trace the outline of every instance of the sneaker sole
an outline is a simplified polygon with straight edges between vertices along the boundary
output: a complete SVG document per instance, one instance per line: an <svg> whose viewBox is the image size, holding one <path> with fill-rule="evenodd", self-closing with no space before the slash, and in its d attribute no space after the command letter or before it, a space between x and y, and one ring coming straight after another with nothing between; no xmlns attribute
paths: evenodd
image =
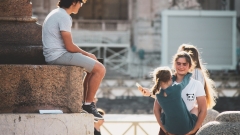
<svg viewBox="0 0 240 135"><path fill-rule="evenodd" d="M83 110L82 109L80 113L89 113L87 111Z"/></svg>
<svg viewBox="0 0 240 135"><path fill-rule="evenodd" d="M104 118L94 117L95 120L104 120Z"/></svg>
<svg viewBox="0 0 240 135"><path fill-rule="evenodd" d="M99 120L104 120L104 118L96 117L94 115L94 120L98 121ZM87 112L88 111L83 110L79 113L85 113L92 114Z"/></svg>

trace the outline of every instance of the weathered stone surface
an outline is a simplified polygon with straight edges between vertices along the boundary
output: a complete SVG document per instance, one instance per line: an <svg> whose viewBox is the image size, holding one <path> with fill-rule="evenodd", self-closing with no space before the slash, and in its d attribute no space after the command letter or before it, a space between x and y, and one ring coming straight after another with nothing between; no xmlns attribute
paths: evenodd
<svg viewBox="0 0 240 135"><path fill-rule="evenodd" d="M42 29L41 25L37 24L37 19L32 17L32 6L30 0L0 0L0 64L45 64L44 57L42 53Z"/></svg>
<svg viewBox="0 0 240 135"><path fill-rule="evenodd" d="M42 43L42 27L34 22L27 22L7 21L1 21L0 19L0 64L46 64L43 54Z"/></svg>
<svg viewBox="0 0 240 135"><path fill-rule="evenodd" d="M93 115L89 114L85 114L76 113L72 114L21 114L0 114L0 134L3 135L92 135L94 134Z"/></svg>
<svg viewBox="0 0 240 135"><path fill-rule="evenodd" d="M213 109L208 109L207 111L207 115L205 119L204 120L203 124L201 125L204 125L209 122L211 121L215 121L217 116L218 116L219 112Z"/></svg>
<svg viewBox="0 0 240 135"><path fill-rule="evenodd" d="M84 75L84 71L81 67L71 66L49 65L0 65L0 100L1 98L0 107L0 113L38 113L38 110L45 109L58 109L63 110L64 113L79 113L81 110L83 91L82 81Z"/></svg>
<svg viewBox="0 0 240 135"><path fill-rule="evenodd" d="M28 46L30 45L35 46L42 46L42 26L32 22L26 22L8 21L1 21L0 19L0 45L11 45Z"/></svg>
<svg viewBox="0 0 240 135"><path fill-rule="evenodd" d="M14 16L16 17L23 16L27 16L31 17L32 15L32 9L31 0L0 0L0 17Z"/></svg>
<svg viewBox="0 0 240 135"><path fill-rule="evenodd" d="M46 64L43 54L42 46L20 46L16 45L2 46L0 44L0 64Z"/></svg>
<svg viewBox="0 0 240 135"><path fill-rule="evenodd" d="M137 13L136 15L138 19L148 20L152 18L151 13L151 1L149 1L137 0L137 4L136 2L137 6Z"/></svg>
<svg viewBox="0 0 240 135"><path fill-rule="evenodd" d="M216 121L223 122L240 122L240 111L228 111L224 112L218 115L216 119Z"/></svg>
<svg viewBox="0 0 240 135"><path fill-rule="evenodd" d="M221 113L217 116L216 121L209 122L200 128L198 132L197 131L197 135L239 135L240 133L240 111L228 111Z"/></svg>

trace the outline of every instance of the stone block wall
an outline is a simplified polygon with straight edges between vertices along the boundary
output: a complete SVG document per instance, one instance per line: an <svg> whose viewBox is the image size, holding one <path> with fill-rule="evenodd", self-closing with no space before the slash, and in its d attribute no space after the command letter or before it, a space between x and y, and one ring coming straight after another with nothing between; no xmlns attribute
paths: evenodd
<svg viewBox="0 0 240 135"><path fill-rule="evenodd" d="M0 114L0 134L3 135L56 135L92 135L94 134L93 129L94 129L94 125L93 116L89 114L71 113L73 114Z"/></svg>
<svg viewBox="0 0 240 135"><path fill-rule="evenodd" d="M32 5L31 5L29 0L22 0L17 4L19 5L15 5L15 2L19 1L17 0L1 0L0 3L0 17L10 17L8 16L15 17L31 17L32 15ZM23 7L25 8L22 8Z"/></svg>

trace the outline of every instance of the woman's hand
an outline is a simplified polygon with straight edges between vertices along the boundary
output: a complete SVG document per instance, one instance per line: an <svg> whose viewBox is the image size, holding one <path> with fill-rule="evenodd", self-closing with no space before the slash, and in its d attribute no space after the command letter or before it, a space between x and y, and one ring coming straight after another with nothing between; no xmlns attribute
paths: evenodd
<svg viewBox="0 0 240 135"><path fill-rule="evenodd" d="M141 95L149 97L151 94L149 89L145 88L144 88L140 86L139 88L138 86L138 90L143 94Z"/></svg>
<svg viewBox="0 0 240 135"><path fill-rule="evenodd" d="M168 133L164 127L161 127L161 128L164 132L166 135L168 135Z"/></svg>

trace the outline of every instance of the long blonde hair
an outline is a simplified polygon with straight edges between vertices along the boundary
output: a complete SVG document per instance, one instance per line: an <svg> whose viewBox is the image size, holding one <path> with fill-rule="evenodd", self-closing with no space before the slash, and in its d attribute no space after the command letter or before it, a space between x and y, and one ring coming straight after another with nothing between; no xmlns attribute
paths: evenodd
<svg viewBox="0 0 240 135"><path fill-rule="evenodd" d="M153 72L153 79L154 85L151 90L151 91L154 95L159 92L160 92L160 83L163 82L165 83L171 80L172 72L171 74L171 69L168 67L160 67L156 68Z"/></svg>
<svg viewBox="0 0 240 135"><path fill-rule="evenodd" d="M204 85L204 89L205 89L207 105L208 109L213 108L214 105L215 107L217 95L216 88L215 89L214 81L211 79L210 79L208 70L203 66L198 50L195 46L187 44L183 44L179 47L178 52L183 51L185 51L189 53L192 59L195 63L196 67L194 68L198 68L201 69L205 81Z"/></svg>

